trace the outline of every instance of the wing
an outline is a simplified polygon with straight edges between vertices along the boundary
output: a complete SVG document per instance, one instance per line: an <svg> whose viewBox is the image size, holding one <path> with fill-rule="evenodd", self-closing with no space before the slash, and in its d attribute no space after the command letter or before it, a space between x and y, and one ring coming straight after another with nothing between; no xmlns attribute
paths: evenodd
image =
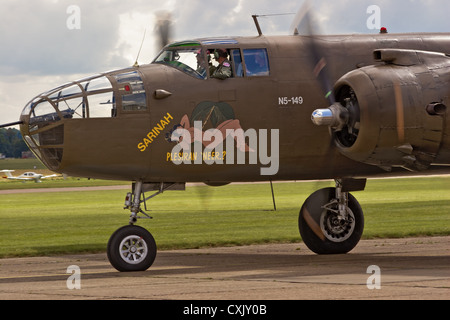
<svg viewBox="0 0 450 320"><path fill-rule="evenodd" d="M58 177L61 175L54 174L52 175L47 176L43 176L39 179L44 179Z"/></svg>

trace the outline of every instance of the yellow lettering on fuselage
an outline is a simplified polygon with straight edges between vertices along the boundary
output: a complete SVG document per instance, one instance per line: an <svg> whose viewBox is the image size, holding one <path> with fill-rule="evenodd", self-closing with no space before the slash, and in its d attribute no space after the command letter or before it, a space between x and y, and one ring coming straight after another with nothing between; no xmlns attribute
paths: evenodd
<svg viewBox="0 0 450 320"><path fill-rule="evenodd" d="M146 151L148 147L152 144L161 133L170 123L173 118L171 114L167 112L167 114L164 118L160 120L158 124L154 126L143 139L137 146L137 147L141 153L142 152Z"/></svg>
<svg viewBox="0 0 450 320"><path fill-rule="evenodd" d="M166 157L166 162L181 161L196 161L199 156L204 160L225 160L226 155L226 151L223 151L222 153L214 151L210 151L208 152L204 152L200 153L194 152L167 152Z"/></svg>

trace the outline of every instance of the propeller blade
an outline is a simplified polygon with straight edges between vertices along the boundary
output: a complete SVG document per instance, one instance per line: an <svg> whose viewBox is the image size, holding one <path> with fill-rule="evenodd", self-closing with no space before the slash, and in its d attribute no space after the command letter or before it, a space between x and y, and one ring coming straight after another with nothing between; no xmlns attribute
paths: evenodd
<svg viewBox="0 0 450 320"><path fill-rule="evenodd" d="M328 69L328 62L324 53L324 51L318 40L317 36L319 28L318 24L314 18L314 14L311 1L306 0L295 17L291 26L290 31L295 35L303 35L307 44L307 49L311 54L311 62L313 66L313 71L316 78L320 83L325 97L328 101L329 105L333 105L336 101Z"/></svg>
<svg viewBox="0 0 450 320"><path fill-rule="evenodd" d="M323 241L325 241L325 236L322 231L321 228L313 218L307 208L307 206L305 206L302 211L302 214L304 219L307 224L317 237Z"/></svg>
<svg viewBox="0 0 450 320"><path fill-rule="evenodd" d="M303 29L302 26L302 22L304 21L305 17L312 8L312 2L310 1L305 1L295 16L289 30L290 34L297 35L299 35L301 30Z"/></svg>
<svg viewBox="0 0 450 320"><path fill-rule="evenodd" d="M404 108L402 92L400 84L397 82L395 82L394 85L395 99L396 103L397 125L397 131L399 142L402 143L405 141L405 131Z"/></svg>
<svg viewBox="0 0 450 320"><path fill-rule="evenodd" d="M156 20L155 31L158 37L158 43L162 49L164 47L171 41L173 25L172 22L171 13L167 11L161 11L156 13L155 12L156 18Z"/></svg>

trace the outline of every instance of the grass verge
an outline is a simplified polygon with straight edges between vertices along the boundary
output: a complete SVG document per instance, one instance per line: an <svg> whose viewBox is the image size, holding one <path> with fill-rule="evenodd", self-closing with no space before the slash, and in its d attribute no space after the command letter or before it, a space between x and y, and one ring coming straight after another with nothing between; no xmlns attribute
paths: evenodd
<svg viewBox="0 0 450 320"><path fill-rule="evenodd" d="M300 242L300 237L297 226L298 215L301 205L310 194L320 188L332 186L332 182L303 182L299 183L274 183L278 211L274 212L269 184L235 184L218 188L199 186L189 188L184 192L177 191L167 192L150 201L152 220L139 220L138 224L150 230L156 239L159 250L267 243ZM108 239L115 230L128 223L129 212L121 209L126 191L57 192L53 193L0 195L0 258L16 256L33 256L74 253L100 252L105 250ZM429 178L369 180L366 191L354 193L365 213L365 232L363 238L384 238L397 237L450 235L450 217L448 213L450 208L450 176Z"/></svg>

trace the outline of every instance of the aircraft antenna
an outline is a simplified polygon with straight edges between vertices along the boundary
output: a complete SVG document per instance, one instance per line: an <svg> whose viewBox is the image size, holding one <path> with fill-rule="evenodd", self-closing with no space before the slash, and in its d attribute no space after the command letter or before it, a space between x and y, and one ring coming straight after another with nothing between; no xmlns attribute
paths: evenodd
<svg viewBox="0 0 450 320"><path fill-rule="evenodd" d="M262 36L262 31L258 21L258 17L260 16L257 15L252 15L252 17L253 19L258 32L259 36Z"/></svg>
<svg viewBox="0 0 450 320"><path fill-rule="evenodd" d="M252 17L253 19L258 32L259 36L262 36L263 35L258 19L260 17L267 17L282 16L291 15L295 15L295 13L277 13L279 14L275 14L257 15L252 15Z"/></svg>
<svg viewBox="0 0 450 320"><path fill-rule="evenodd" d="M141 50L143 46L143 44L145 40L146 34L146 30L148 29L145 29L143 38L141 43L140 48L138 52L138 54L136 60L134 64L134 67L138 67L139 66L138 61L141 51Z"/></svg>

